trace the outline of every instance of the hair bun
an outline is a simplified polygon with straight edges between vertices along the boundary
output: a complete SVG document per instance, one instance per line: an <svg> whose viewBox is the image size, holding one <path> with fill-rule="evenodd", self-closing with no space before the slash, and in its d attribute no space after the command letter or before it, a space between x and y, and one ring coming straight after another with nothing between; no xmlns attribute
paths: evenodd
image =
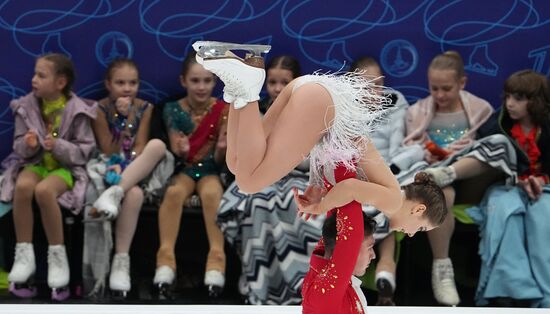
<svg viewBox="0 0 550 314"><path fill-rule="evenodd" d="M415 174L414 181L416 183L425 184L430 182L433 181L432 176L425 172L419 172Z"/></svg>
<svg viewBox="0 0 550 314"><path fill-rule="evenodd" d="M457 58L462 59L462 58L459 52L455 50L448 50L446 51L442 54L450 57L454 57Z"/></svg>

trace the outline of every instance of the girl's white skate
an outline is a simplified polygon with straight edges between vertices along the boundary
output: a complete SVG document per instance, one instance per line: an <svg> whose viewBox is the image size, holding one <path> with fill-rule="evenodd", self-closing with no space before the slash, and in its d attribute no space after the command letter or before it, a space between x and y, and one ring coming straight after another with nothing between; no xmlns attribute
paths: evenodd
<svg viewBox="0 0 550 314"><path fill-rule="evenodd" d="M48 248L48 256L47 260L48 264L48 268L47 281L48 285L51 289L51 299L55 301L62 301L70 297L69 283L70 279L70 273L67 255L64 245L50 245Z"/></svg>
<svg viewBox="0 0 550 314"><path fill-rule="evenodd" d="M31 298L36 296L37 290L33 279L36 269L34 252L32 243L16 243L14 263L8 276L9 286L9 291L14 295L21 298Z"/></svg>

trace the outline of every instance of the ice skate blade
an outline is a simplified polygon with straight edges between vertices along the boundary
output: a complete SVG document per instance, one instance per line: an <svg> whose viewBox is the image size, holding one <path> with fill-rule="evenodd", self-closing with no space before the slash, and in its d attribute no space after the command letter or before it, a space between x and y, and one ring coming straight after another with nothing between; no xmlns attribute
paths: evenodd
<svg viewBox="0 0 550 314"><path fill-rule="evenodd" d="M249 52L245 58L246 59L253 57L261 57L261 53L268 53L272 47L269 45L241 44L212 41L198 41L193 44L194 51L195 50L198 56L205 60L219 58L223 58L234 57L238 58L242 60L241 58L231 53L231 50L240 50Z"/></svg>
<svg viewBox="0 0 550 314"><path fill-rule="evenodd" d="M111 290L111 297L115 300L121 300L119 301L125 300L127 299L129 291L119 290Z"/></svg>
<svg viewBox="0 0 550 314"><path fill-rule="evenodd" d="M11 282L9 286L9 292L13 295L19 298L32 298L36 296L37 294L37 288L33 284L23 283L17 283Z"/></svg>
<svg viewBox="0 0 550 314"><path fill-rule="evenodd" d="M69 287L64 287L60 288L52 288L51 295L51 297L52 301L63 301L69 298L70 296L70 292Z"/></svg>
<svg viewBox="0 0 550 314"><path fill-rule="evenodd" d="M159 284L154 284L153 290L153 294L159 302L160 301L171 301L175 299L173 291L173 286L172 284L164 283L157 283Z"/></svg>
<svg viewBox="0 0 550 314"><path fill-rule="evenodd" d="M208 296L211 298L218 298L222 295L223 291L223 287L215 285L209 285L207 286Z"/></svg>

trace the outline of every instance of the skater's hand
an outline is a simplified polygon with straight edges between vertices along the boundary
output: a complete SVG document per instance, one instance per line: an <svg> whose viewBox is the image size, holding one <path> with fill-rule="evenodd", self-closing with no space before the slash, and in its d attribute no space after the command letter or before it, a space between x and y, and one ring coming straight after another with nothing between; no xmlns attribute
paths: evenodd
<svg viewBox="0 0 550 314"><path fill-rule="evenodd" d="M519 186L523 188L526 193L528 194L529 198L533 200L537 200L541 195L543 191L543 188L544 182L541 178L534 176L530 176L526 179L520 180L518 184Z"/></svg>
<svg viewBox="0 0 550 314"><path fill-rule="evenodd" d="M296 188L293 188L294 198L297 204L299 212L299 216L304 218L306 220L317 215L326 213L328 210L323 203L323 197L326 195L327 191L324 187L310 185L305 190L304 194L300 194Z"/></svg>
<svg viewBox="0 0 550 314"><path fill-rule="evenodd" d="M186 136L182 134L182 136L179 140L177 145L179 150L180 156L185 156L189 153L190 147L189 138Z"/></svg>
<svg viewBox="0 0 550 314"><path fill-rule="evenodd" d="M50 134L49 134L45 136L44 141L44 150L49 152L53 150L55 146L56 139Z"/></svg>
<svg viewBox="0 0 550 314"><path fill-rule="evenodd" d="M114 171L115 173L120 175L122 171L121 165L119 164L115 164L110 166L107 168L107 171Z"/></svg>
<svg viewBox="0 0 550 314"><path fill-rule="evenodd" d="M466 147L472 143L472 140L467 138L461 138L451 143L448 147L448 149L454 152L458 152L462 150Z"/></svg>
<svg viewBox="0 0 550 314"><path fill-rule="evenodd" d="M189 138L183 133L179 131L175 137L175 151L174 151L179 157L184 158L186 157L189 152L190 148Z"/></svg>
<svg viewBox="0 0 550 314"><path fill-rule="evenodd" d="M93 218L97 218L101 217L100 213L98 211L95 207L92 207L89 212L89 216Z"/></svg>
<svg viewBox="0 0 550 314"><path fill-rule="evenodd" d="M438 157L432 154L429 150L425 149L424 150L424 159L428 164L432 164L437 162L439 161Z"/></svg>
<svg viewBox="0 0 550 314"><path fill-rule="evenodd" d="M100 210L94 207L92 207L88 213L89 217L93 219L109 220L113 220L117 217L114 216L110 213L104 211L100 211Z"/></svg>
<svg viewBox="0 0 550 314"><path fill-rule="evenodd" d="M227 149L227 133L225 130L224 132L220 132L216 146L217 149L223 150Z"/></svg>
<svg viewBox="0 0 550 314"><path fill-rule="evenodd" d="M545 183L543 179L539 177L535 176L530 176L529 179L530 184L536 199L539 199L543 192L543 187Z"/></svg>
<svg viewBox="0 0 550 314"><path fill-rule="evenodd" d="M115 105L117 113L123 116L128 116L129 112L130 104L131 106L132 98L129 96L125 96L127 97L121 97L117 98Z"/></svg>
<svg viewBox="0 0 550 314"><path fill-rule="evenodd" d="M38 139L37 135L34 131L28 130L24 136L24 141L26 145L33 149L37 147L38 145Z"/></svg>

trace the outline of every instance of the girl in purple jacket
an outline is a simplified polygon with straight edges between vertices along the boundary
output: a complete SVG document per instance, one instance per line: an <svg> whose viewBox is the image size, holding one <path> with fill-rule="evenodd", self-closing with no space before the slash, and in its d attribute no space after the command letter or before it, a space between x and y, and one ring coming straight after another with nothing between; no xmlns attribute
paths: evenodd
<svg viewBox="0 0 550 314"><path fill-rule="evenodd" d="M52 300L63 300L69 297L68 288L70 273L64 241L61 206L78 213L82 207L87 180L87 176L84 167L95 144L91 124L96 115L96 105L86 103L71 92L74 75L73 63L63 54L47 54L37 59L32 80L32 92L25 96L12 101L10 105L15 115L14 152L18 157L6 171L1 191L1 200L5 202L13 201L13 216L16 234L16 243L14 263L8 277L11 292L18 297L32 297L36 295L36 288L29 284L36 270L32 239L34 217L32 209L33 198L39 206L42 221L49 245L48 250L48 273L47 282L52 291Z"/></svg>

